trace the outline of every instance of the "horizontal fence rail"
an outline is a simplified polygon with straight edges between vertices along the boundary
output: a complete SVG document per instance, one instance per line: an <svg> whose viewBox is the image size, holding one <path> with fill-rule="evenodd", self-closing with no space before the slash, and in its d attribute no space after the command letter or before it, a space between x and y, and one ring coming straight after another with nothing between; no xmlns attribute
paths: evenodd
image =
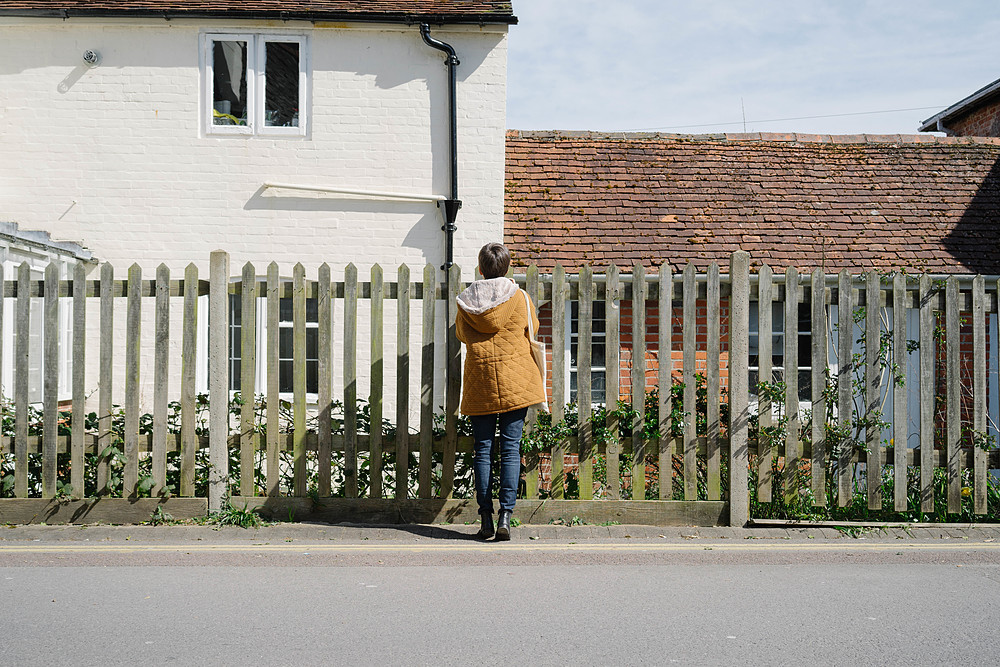
<svg viewBox="0 0 1000 667"><path fill-rule="evenodd" d="M799 506L844 507L862 501L870 511L930 511L943 502L948 514L993 512L992 472L1000 468L996 445L998 414L997 277L776 272L737 252L726 269L685 267L585 267L571 275L558 265L549 275L532 266L514 279L531 295L551 351L551 415L531 409L525 431L520 496L527 499L726 502L733 524L744 525L753 511ZM7 498L203 497L217 510L229 499L292 498L446 499L471 495L471 432L457 411L461 394L461 350L451 326L436 327L466 284L458 266L445 275L429 265L413 280L405 264L389 275L377 264L364 276L351 264L336 278L325 263L310 277L301 263L283 276L276 264L230 268L227 253L215 252L205 280L194 263L179 278L160 265L152 278L134 264L123 278L109 263L92 276L84 264L49 265L41 275L22 263L11 277L0 275L5 305L0 318L12 317L12 394L3 396L3 430L0 434L0 504ZM207 355L206 382L199 386L199 367ZM153 388L141 405L140 387ZM411 339L421 352L411 360Z"/></svg>

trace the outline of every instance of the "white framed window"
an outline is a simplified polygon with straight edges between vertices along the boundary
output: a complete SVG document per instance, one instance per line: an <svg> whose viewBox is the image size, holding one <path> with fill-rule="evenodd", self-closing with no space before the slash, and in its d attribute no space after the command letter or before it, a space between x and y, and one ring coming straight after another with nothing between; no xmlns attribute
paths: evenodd
<svg viewBox="0 0 1000 667"><path fill-rule="evenodd" d="M752 401L756 398L758 382L762 381L779 382L784 381L788 369L784 355L784 303L772 302L772 378L760 378L759 359L759 303L753 300L750 304L749 321L749 371L748 376ZM811 303L799 303L798 308L798 359L794 360L794 369L797 374L800 409L807 407L811 402L812 380L812 324Z"/></svg>
<svg viewBox="0 0 1000 667"><path fill-rule="evenodd" d="M43 297L31 297L29 301L28 367L24 370L28 378L29 404L41 403L44 397L45 357L45 305ZM72 396L72 370L73 298L60 296L58 327L58 380L57 397L59 401L71 400ZM23 371L14 367L14 354L17 334L15 324L17 303L15 298L2 298L0 304L3 309L3 354L2 367L3 373L0 377L0 397L13 397L15 374ZM43 256L25 256L19 252L18 259L27 260L31 268L30 281L43 281L48 260ZM5 281L16 281L19 267L15 260L3 261ZM67 267L60 265L60 280L68 280Z"/></svg>
<svg viewBox="0 0 1000 667"><path fill-rule="evenodd" d="M591 406L604 405L606 396L606 338L605 301L593 301L592 305L591 348ZM566 304L566 318L570 325L566 329L566 347L569 354L567 393L566 401L577 402L578 383L579 333L580 326L579 315L579 304L576 300Z"/></svg>
<svg viewBox="0 0 1000 667"><path fill-rule="evenodd" d="M308 117L307 37L299 35L240 33L208 33L203 36L203 59L204 83L203 124L207 134L305 136Z"/></svg>
<svg viewBox="0 0 1000 667"><path fill-rule="evenodd" d="M284 297L279 299L279 311L278 348L279 392L285 397L290 397L294 389L293 378L293 306L291 298ZM306 394L314 400L318 394L318 335L319 331L318 302L317 298L306 298ZM242 368L241 350L242 338L242 298L238 295L229 295L230 316L229 325L229 391L240 391ZM257 298L256 370L257 393L266 393L267 365L266 299Z"/></svg>

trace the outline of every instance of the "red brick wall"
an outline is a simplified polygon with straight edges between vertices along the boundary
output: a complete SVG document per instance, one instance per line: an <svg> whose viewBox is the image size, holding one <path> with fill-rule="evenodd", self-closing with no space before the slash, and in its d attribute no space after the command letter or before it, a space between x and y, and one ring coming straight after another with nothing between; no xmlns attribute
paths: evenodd
<svg viewBox="0 0 1000 667"><path fill-rule="evenodd" d="M621 301L620 306L620 350L619 397L627 400L631 394L631 373L633 357L633 330L632 305L630 301ZM659 367L659 311L657 302L649 301L646 305L646 391L657 388ZM696 305L696 334L695 373L705 374L707 368L708 310L706 300L699 300ZM671 372L675 380L679 382L682 371L683 355L681 344L683 332L683 313L679 304L672 309L672 329ZM728 382L728 333L729 311L728 304L723 304L720 313L720 386L725 390ZM549 352L550 370L552 359L551 352L554 345L565 345L564 341L553 341L551 303L540 308L538 339L545 343ZM552 396L552 377L550 372L548 387L549 395Z"/></svg>
<svg viewBox="0 0 1000 667"><path fill-rule="evenodd" d="M1000 136L1000 98L993 102L980 107L967 114L949 122L946 127L958 136L967 136L996 137Z"/></svg>

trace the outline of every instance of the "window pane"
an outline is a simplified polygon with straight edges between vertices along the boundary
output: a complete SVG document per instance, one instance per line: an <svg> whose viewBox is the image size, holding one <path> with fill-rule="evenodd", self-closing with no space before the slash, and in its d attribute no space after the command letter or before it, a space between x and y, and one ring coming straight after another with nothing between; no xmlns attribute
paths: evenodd
<svg viewBox="0 0 1000 667"><path fill-rule="evenodd" d="M229 343L231 352L231 356L240 357L242 340L241 327L240 325L230 326L230 338Z"/></svg>
<svg viewBox="0 0 1000 667"><path fill-rule="evenodd" d="M241 384L241 361L238 359L234 359L230 365L230 370L229 387L231 391L239 391Z"/></svg>
<svg viewBox="0 0 1000 667"><path fill-rule="evenodd" d="M213 125L245 125L247 116L247 45L245 41L213 41L213 48L213 110Z"/></svg>
<svg viewBox="0 0 1000 667"><path fill-rule="evenodd" d="M592 403L604 403L606 390L605 375L605 371L596 371L592 373Z"/></svg>
<svg viewBox="0 0 1000 667"><path fill-rule="evenodd" d="M307 360L314 360L318 359L318 328L310 327L306 329L306 356Z"/></svg>
<svg viewBox="0 0 1000 667"><path fill-rule="evenodd" d="M306 367L306 389L307 393L318 393L318 361L307 360Z"/></svg>
<svg viewBox="0 0 1000 667"><path fill-rule="evenodd" d="M293 330L289 327L281 327L279 330L279 358L291 360L293 355Z"/></svg>
<svg viewBox="0 0 1000 667"><path fill-rule="evenodd" d="M318 312L318 299L312 298L308 298L306 301L306 322L318 323L319 319Z"/></svg>
<svg viewBox="0 0 1000 667"><path fill-rule="evenodd" d="M293 391L293 364L291 360L279 361L279 391L284 393Z"/></svg>
<svg viewBox="0 0 1000 667"><path fill-rule="evenodd" d="M807 402L811 401L812 387L812 377L811 370L800 370L798 373L799 397L800 402Z"/></svg>
<svg viewBox="0 0 1000 667"><path fill-rule="evenodd" d="M299 127L298 113L299 97L299 44L295 42L269 42L266 45L265 84L265 126Z"/></svg>
<svg viewBox="0 0 1000 667"><path fill-rule="evenodd" d="M604 367L606 356L605 342L603 339L599 341L595 341L592 345L592 367Z"/></svg>
<svg viewBox="0 0 1000 667"><path fill-rule="evenodd" d="M593 319L592 328L595 337L599 334L603 335L606 329L605 310L605 301L595 301L593 304Z"/></svg>
<svg viewBox="0 0 1000 667"><path fill-rule="evenodd" d="M293 318L293 307L291 298L281 298L279 301L279 320L282 322L292 322Z"/></svg>

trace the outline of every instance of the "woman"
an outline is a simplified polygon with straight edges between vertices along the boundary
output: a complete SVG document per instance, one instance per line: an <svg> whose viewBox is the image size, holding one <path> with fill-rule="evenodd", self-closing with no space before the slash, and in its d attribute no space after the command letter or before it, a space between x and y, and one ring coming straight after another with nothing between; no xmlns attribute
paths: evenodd
<svg viewBox="0 0 1000 667"><path fill-rule="evenodd" d="M467 345L461 412L471 418L474 438L474 471L477 501L482 522L478 537L487 539L495 535L498 541L510 540L510 524L520 473L520 440L528 407L540 403L545 397L541 375L531 355L528 333L529 317L532 321L532 331L537 331L538 322L526 293L519 289L514 281L506 277L510 262L509 251L501 243L489 243L479 252L479 269L484 279L474 282L457 297L456 337ZM498 524L494 527L492 494L491 452L499 425L500 480Z"/></svg>

